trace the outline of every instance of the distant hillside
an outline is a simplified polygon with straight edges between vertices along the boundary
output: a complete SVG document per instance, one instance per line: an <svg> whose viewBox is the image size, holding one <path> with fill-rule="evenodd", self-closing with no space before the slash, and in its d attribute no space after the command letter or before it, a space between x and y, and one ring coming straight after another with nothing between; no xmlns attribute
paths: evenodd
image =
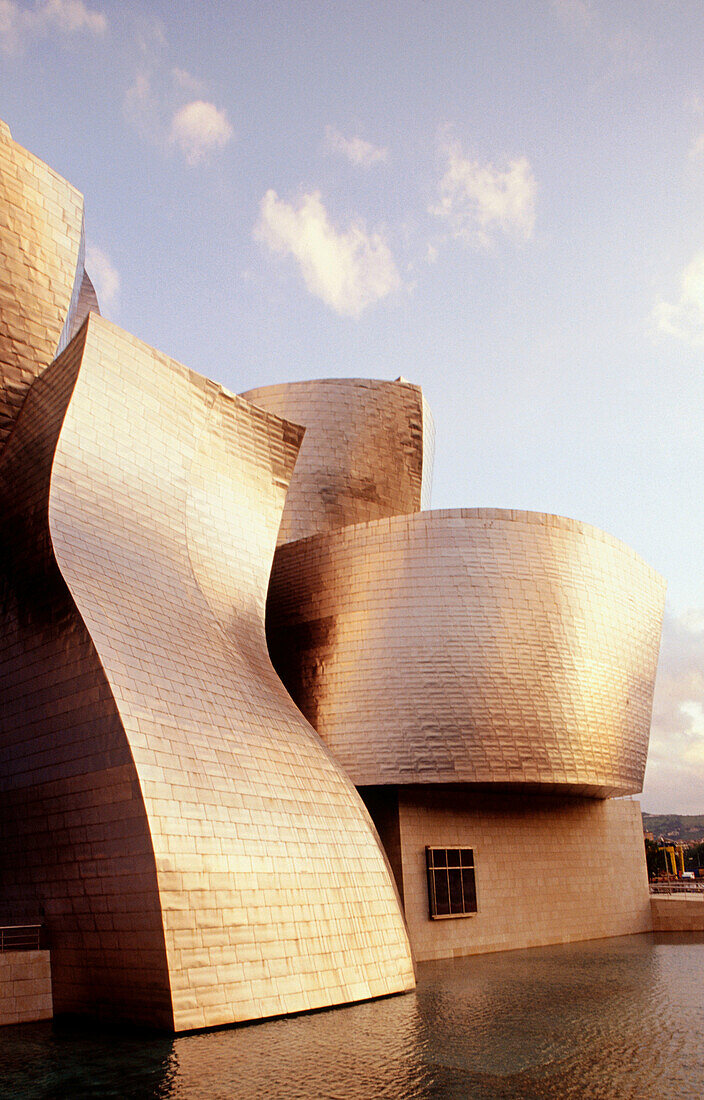
<svg viewBox="0 0 704 1100"><path fill-rule="evenodd" d="M689 841L701 841L704 837L704 815L661 815L642 813L643 827L644 832L651 832L657 839L661 836L674 840Z"/></svg>

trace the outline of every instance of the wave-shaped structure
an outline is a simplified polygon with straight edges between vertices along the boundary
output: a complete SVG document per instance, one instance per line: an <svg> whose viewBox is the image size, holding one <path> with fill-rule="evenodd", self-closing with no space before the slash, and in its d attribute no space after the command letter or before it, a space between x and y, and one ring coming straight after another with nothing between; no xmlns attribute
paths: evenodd
<svg viewBox="0 0 704 1100"><path fill-rule="evenodd" d="M55 1009L124 1016L181 1030L336 1004L408 989L414 982L408 939L391 875L373 827L352 784L291 702L270 664L263 631L266 588L285 496L302 429L257 409L92 314L67 349L32 387L0 467L7 554L2 571L6 613L0 655L5 693L4 786L6 905L42 908L52 939Z"/></svg>
<svg viewBox="0 0 704 1100"><path fill-rule="evenodd" d="M650 921L638 806L604 799L641 790L664 595L663 581L623 544L595 529L560 517L487 509L429 512L434 427L421 389L403 380L334 379L261 387L237 397L101 319L94 289L85 271L81 195L18 144L0 125L0 435L0 920L44 922L50 936L55 1011L92 1014L181 1030L323 1007L410 989L415 984L409 941L389 863L402 893L417 958L428 958L647 929ZM591 845L578 890L564 890L563 852L579 852ZM529 864L504 873L524 848L534 853ZM353 782L359 786L382 837L388 859Z"/></svg>

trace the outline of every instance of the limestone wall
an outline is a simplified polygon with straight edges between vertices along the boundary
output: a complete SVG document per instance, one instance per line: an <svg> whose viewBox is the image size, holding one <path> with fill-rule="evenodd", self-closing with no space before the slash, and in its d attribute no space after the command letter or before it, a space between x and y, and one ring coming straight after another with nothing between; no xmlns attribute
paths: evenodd
<svg viewBox="0 0 704 1100"><path fill-rule="evenodd" d="M651 899L653 930L659 932L704 931L704 894L694 894L654 896Z"/></svg>
<svg viewBox="0 0 704 1100"><path fill-rule="evenodd" d="M417 789L399 792L399 820L402 851L405 912L416 961L651 931L652 924L639 804L631 801L548 797L516 793L488 795ZM432 921L429 917L425 846L466 846L474 849L478 912L471 916Z"/></svg>
<svg viewBox="0 0 704 1100"><path fill-rule="evenodd" d="M12 1024L52 1018L52 996L50 962L50 954L48 950L0 952L0 1025Z"/></svg>

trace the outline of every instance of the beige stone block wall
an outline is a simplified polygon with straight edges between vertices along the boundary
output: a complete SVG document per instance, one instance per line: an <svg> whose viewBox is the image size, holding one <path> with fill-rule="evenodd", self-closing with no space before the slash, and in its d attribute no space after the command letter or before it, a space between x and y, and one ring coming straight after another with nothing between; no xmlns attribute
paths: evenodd
<svg viewBox="0 0 704 1100"><path fill-rule="evenodd" d="M50 954L48 950L0 953L0 1025L4 1025L48 1019L53 1016L50 959Z"/></svg>
<svg viewBox="0 0 704 1100"><path fill-rule="evenodd" d="M653 930L659 932L704 931L704 895L691 894L682 896L652 896L651 901L651 906Z"/></svg>
<svg viewBox="0 0 704 1100"><path fill-rule="evenodd" d="M416 788L399 794L405 911L416 961L645 932L652 928L639 803L635 802L513 794L480 794ZM429 920L425 846L464 846L474 848L478 912L472 916L440 920Z"/></svg>

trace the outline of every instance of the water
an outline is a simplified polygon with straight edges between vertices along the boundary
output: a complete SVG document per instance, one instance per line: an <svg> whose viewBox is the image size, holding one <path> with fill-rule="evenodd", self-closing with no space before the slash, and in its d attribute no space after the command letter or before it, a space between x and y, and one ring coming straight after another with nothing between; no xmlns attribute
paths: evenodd
<svg viewBox="0 0 704 1100"><path fill-rule="evenodd" d="M605 1100L699 1100L704 1094L704 934L646 935L421 964L416 993L315 1014L175 1038L89 1032L42 1023L0 1029L0 1097L75 1100L84 1097L106 1097L189 1100L263 1100L437 1100L441 1098L489 1100Z"/></svg>

